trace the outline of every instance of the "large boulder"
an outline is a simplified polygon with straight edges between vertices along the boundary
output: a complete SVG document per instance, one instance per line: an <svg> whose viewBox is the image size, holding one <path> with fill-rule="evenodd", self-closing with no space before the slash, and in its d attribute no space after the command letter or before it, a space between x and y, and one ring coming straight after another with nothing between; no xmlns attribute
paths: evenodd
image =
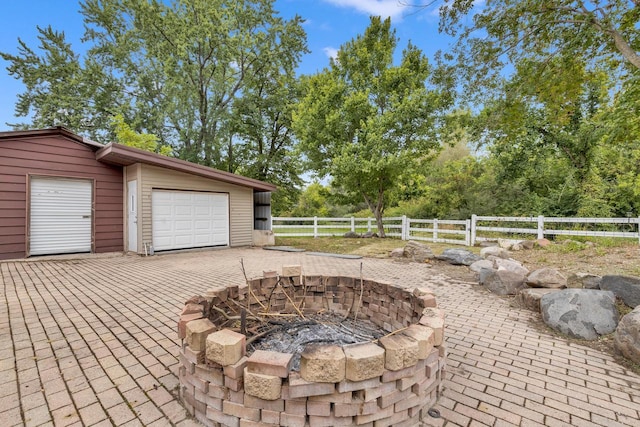
<svg viewBox="0 0 640 427"><path fill-rule="evenodd" d="M634 308L640 305L640 278L629 276L624 276L608 275L603 277L600 284L600 288L603 290L607 290L611 291L625 303L629 307Z"/></svg>
<svg viewBox="0 0 640 427"><path fill-rule="evenodd" d="M615 296L612 292L596 290L574 289L567 289L543 295L540 302L542 317L546 324L555 330L575 338L590 340L595 340L600 336L614 332L617 326L619 314L615 305Z"/></svg>
<svg viewBox="0 0 640 427"><path fill-rule="evenodd" d="M529 270L523 266L520 262L512 259L508 259L496 258L494 261L496 269L501 270L506 270L510 271L526 276L529 274Z"/></svg>
<svg viewBox="0 0 640 427"><path fill-rule="evenodd" d="M587 273L571 273L567 278L567 287L570 288L596 289L600 289L600 284L603 277Z"/></svg>
<svg viewBox="0 0 640 427"><path fill-rule="evenodd" d="M551 268L543 268L534 271L529 274L526 281L530 287L539 288L555 288L557 289L566 287L567 280L565 276L561 274L558 270Z"/></svg>
<svg viewBox="0 0 640 427"><path fill-rule="evenodd" d="M480 283L492 292L501 295L516 295L520 289L526 288L525 281L525 276L508 270L482 270L480 276Z"/></svg>
<svg viewBox="0 0 640 427"><path fill-rule="evenodd" d="M537 239L536 242L537 245L544 248L549 246L553 243L551 241L545 238L541 238L543 239Z"/></svg>
<svg viewBox="0 0 640 427"><path fill-rule="evenodd" d="M469 266L470 270L479 273L484 269L493 270L494 268L494 263L493 261L484 259L485 260L480 260L473 263Z"/></svg>
<svg viewBox="0 0 640 427"><path fill-rule="evenodd" d="M497 241L480 241L478 244L478 246L482 248L491 247L495 247L499 246Z"/></svg>
<svg viewBox="0 0 640 427"><path fill-rule="evenodd" d="M445 249L441 255L436 257L438 259L449 263L453 265L464 265L469 266L475 262L482 259L481 257L468 250L464 249L452 248L448 248L450 249Z"/></svg>
<svg viewBox="0 0 640 427"><path fill-rule="evenodd" d="M511 239L498 239L498 246L504 249L509 250L513 248L513 246L519 243L519 241Z"/></svg>
<svg viewBox="0 0 640 427"><path fill-rule="evenodd" d="M423 263L428 260L433 259L435 256L432 251L427 245L414 241L409 241L404 248L404 257L410 260L417 262Z"/></svg>
<svg viewBox="0 0 640 427"><path fill-rule="evenodd" d="M517 298L521 305L526 308L533 311L540 312L540 301L543 296L549 293L558 292L560 291L560 289L538 288L525 288L520 290Z"/></svg>
<svg viewBox="0 0 640 427"><path fill-rule="evenodd" d="M519 242L523 249L529 250L533 249L535 245L535 241L531 240L524 240Z"/></svg>
<svg viewBox="0 0 640 427"><path fill-rule="evenodd" d="M489 247L485 247L481 249L480 254L485 259L491 256L495 256L493 257L508 259L511 255L509 251L498 246L493 246Z"/></svg>
<svg viewBox="0 0 640 427"><path fill-rule="evenodd" d="M404 248L396 248L392 250L390 254L390 257L395 258L403 258L404 256Z"/></svg>
<svg viewBox="0 0 640 427"><path fill-rule="evenodd" d="M639 306L622 318L618 325L614 338L616 348L627 358L640 365L640 306Z"/></svg>
<svg viewBox="0 0 640 427"><path fill-rule="evenodd" d="M498 270L495 269L481 269L479 272L479 276L478 280L479 284L483 285L486 282L490 275L491 275Z"/></svg>

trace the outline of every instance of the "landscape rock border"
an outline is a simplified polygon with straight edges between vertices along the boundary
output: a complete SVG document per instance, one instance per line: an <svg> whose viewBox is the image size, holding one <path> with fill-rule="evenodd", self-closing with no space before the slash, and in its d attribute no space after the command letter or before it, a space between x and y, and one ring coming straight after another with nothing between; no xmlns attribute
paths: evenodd
<svg viewBox="0 0 640 427"><path fill-rule="evenodd" d="M543 321L552 329L581 339L592 340L604 335L614 332L615 348L626 358L640 364L640 314L637 310L640 305L640 278L629 276L617 276L611 275L602 277L587 273L573 273L566 277L557 269L543 268L531 272L519 262L511 258L511 252L549 246L553 243L547 239L525 240L500 239L494 242L487 241L481 242L480 257L469 265L469 269L477 274L478 282L493 293L502 296L515 296L521 306L541 314ZM579 308L569 309L560 317L552 321L549 313L543 315L542 298L561 298L550 296L562 292L565 287L579 292L571 294L578 298L587 297L583 292L609 290L626 305L636 309L619 320L615 319L614 331L610 329L614 322L612 313L617 313L617 308L608 303L609 319L597 327L593 326L602 319L589 319L594 314ZM428 245L410 240L404 247L395 249L390 253L390 258L401 259L417 262L427 262L435 258L456 265L468 265L460 262L451 262L448 256L435 256ZM571 240L565 240L562 244L577 243ZM458 248L448 251L462 251ZM581 245L588 246L589 242Z"/></svg>
<svg viewBox="0 0 640 427"><path fill-rule="evenodd" d="M621 319L616 330L614 340L616 348L626 358L636 363L640 364L640 305L633 310Z"/></svg>

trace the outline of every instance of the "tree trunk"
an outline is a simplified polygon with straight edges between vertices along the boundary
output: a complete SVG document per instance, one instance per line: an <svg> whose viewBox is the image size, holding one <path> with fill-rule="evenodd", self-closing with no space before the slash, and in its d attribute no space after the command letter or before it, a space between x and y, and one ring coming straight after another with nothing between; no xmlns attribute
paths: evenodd
<svg viewBox="0 0 640 427"><path fill-rule="evenodd" d="M377 224L378 234L379 237L382 238L386 237L382 221L382 217L384 208L384 188L380 187L378 190L378 194L376 203L374 204L370 197L364 192L361 192L362 195L369 208L374 215Z"/></svg>
<svg viewBox="0 0 640 427"><path fill-rule="evenodd" d="M382 238L386 237L383 225L382 218L382 214L381 210L376 207L373 211L376 220L378 232L378 237Z"/></svg>

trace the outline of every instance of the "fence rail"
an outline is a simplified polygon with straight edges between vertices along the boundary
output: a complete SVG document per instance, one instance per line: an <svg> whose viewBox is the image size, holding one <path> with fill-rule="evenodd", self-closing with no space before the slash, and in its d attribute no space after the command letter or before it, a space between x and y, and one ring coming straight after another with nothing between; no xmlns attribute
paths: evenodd
<svg viewBox="0 0 640 427"><path fill-rule="evenodd" d="M538 216L520 217L473 216L469 220L416 219L405 217L385 217L382 221L386 236L399 238L403 240L416 240L472 246L477 242L506 236L512 239L524 234L526 239L534 234L539 240L547 236L579 236L590 237L635 238L640 245L640 218L563 218ZM375 218L362 218L350 217L338 218L316 217L272 217L272 228L277 237L311 237L340 236L349 231L360 233L377 231ZM526 227L526 222L532 226Z"/></svg>
<svg viewBox="0 0 640 427"><path fill-rule="evenodd" d="M626 238L634 238L640 240L640 218L566 218L538 216L534 217L501 217L479 216L473 215L471 221L471 241L487 240L487 237L481 237L478 232L498 232L514 234L523 234L534 235L539 239L549 236L572 236L595 237ZM500 223L529 223L533 225L530 229L518 227L514 228L495 226Z"/></svg>

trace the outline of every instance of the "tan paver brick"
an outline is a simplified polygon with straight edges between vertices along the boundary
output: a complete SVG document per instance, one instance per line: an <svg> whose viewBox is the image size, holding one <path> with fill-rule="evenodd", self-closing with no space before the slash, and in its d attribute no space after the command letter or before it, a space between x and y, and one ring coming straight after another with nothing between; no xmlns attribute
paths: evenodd
<svg viewBox="0 0 640 427"><path fill-rule="evenodd" d="M69 405L52 411L52 415L54 422L55 426L68 426L80 421L79 415L75 409L72 405Z"/></svg>
<svg viewBox="0 0 640 427"><path fill-rule="evenodd" d="M134 410L143 425L147 425L156 420L161 418L163 415L159 409L152 402L148 401L148 402L134 408Z"/></svg>
<svg viewBox="0 0 640 427"><path fill-rule="evenodd" d="M454 408L455 412L466 416L473 420L475 420L487 425L492 425L495 421L495 417L489 414L467 406L463 404L459 403Z"/></svg>
<svg viewBox="0 0 640 427"><path fill-rule="evenodd" d="M24 418L26 426L39 426L48 422L52 420L50 410L47 405L42 405L35 408L30 409L24 412Z"/></svg>
<svg viewBox="0 0 640 427"><path fill-rule="evenodd" d="M464 389L464 395L465 395L478 400L482 402L496 406L500 405L502 399L491 395L489 392L490 388L486 388L488 389L483 393L478 392L477 390L471 389Z"/></svg>
<svg viewBox="0 0 640 427"><path fill-rule="evenodd" d="M475 408L480 404L478 399L467 396L465 394L456 392L456 391L450 389L444 390L444 395L456 402L458 402L470 407ZM472 390L474 389L469 389ZM477 393L480 394L482 393Z"/></svg>
<svg viewBox="0 0 640 427"><path fill-rule="evenodd" d="M127 403L123 403L111 408L107 409L107 414L108 412L110 418L115 425L121 425L135 418L135 415L129 407Z"/></svg>
<svg viewBox="0 0 640 427"><path fill-rule="evenodd" d="M72 401L70 396L66 390L64 390L51 394L46 397L48 405L51 411L65 406L71 405Z"/></svg>
<svg viewBox="0 0 640 427"><path fill-rule="evenodd" d="M505 390L498 390L491 387L486 388L486 396L493 396L500 401L505 400L513 403L517 405L524 405L525 398L514 394L509 392Z"/></svg>
<svg viewBox="0 0 640 427"><path fill-rule="evenodd" d="M103 409L97 402L91 405L84 408L80 409L80 417L82 421L85 425L92 425L97 423L107 418L107 414L105 413Z"/></svg>
<svg viewBox="0 0 640 427"><path fill-rule="evenodd" d="M509 412L513 413L522 417L521 425L526 421L541 424L544 422L544 415L539 412L534 411L526 408L522 406L519 406L507 401L502 401L501 408Z"/></svg>
<svg viewBox="0 0 640 427"><path fill-rule="evenodd" d="M158 387L147 391L147 394L152 401L159 407L173 400L175 398L163 387Z"/></svg>
<svg viewBox="0 0 640 427"><path fill-rule="evenodd" d="M176 400L173 400L160 407L160 409L168 420L176 424L186 419L187 417L187 413L184 407Z"/></svg>
<svg viewBox="0 0 640 427"><path fill-rule="evenodd" d="M98 394L97 397L102 407L106 408L110 408L119 404L125 401L116 387L109 389Z"/></svg>
<svg viewBox="0 0 640 427"><path fill-rule="evenodd" d="M510 412L495 406L482 402L478 406L478 411L484 412L493 416L496 418L496 423L499 421L503 421L513 425L517 425L521 422L522 416Z"/></svg>
<svg viewBox="0 0 640 427"><path fill-rule="evenodd" d="M494 427L516 427L520 425L518 424L512 424L503 420L499 419L498 418L494 424Z"/></svg>

